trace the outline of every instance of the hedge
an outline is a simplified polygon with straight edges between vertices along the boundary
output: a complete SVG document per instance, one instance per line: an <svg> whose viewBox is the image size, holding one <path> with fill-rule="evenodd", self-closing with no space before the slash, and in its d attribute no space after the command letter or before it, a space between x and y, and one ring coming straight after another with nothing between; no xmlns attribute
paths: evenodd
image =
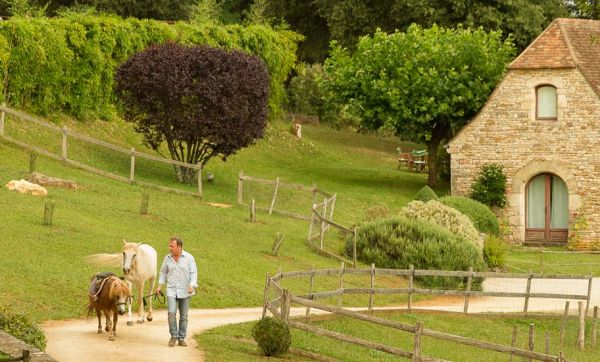
<svg viewBox="0 0 600 362"><path fill-rule="evenodd" d="M269 109L272 116L281 113L285 96L284 83L296 60L297 42L302 39L301 35L287 30L277 30L261 25L218 25L212 24L194 25L184 22L178 22L172 25L156 20L123 19L109 15L95 16L84 14L72 14L62 18L14 18L0 22L0 66L3 77L0 87L0 100L13 107L25 109L41 115L64 113L80 119L113 118L119 110L113 93L115 69L130 56L152 44L170 41L191 45L207 45L229 49L239 49L261 57L267 65L270 75L270 92Z"/></svg>

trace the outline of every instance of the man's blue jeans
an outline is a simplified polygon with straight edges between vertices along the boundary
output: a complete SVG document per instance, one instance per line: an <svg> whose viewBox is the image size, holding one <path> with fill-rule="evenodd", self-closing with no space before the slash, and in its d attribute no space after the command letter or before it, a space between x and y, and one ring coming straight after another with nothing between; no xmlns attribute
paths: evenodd
<svg viewBox="0 0 600 362"><path fill-rule="evenodd" d="M167 297L169 331L172 337L182 340L186 338L187 327L188 321L188 311L189 307L190 297L184 298ZM176 314L177 309L179 309L179 326L177 325Z"/></svg>

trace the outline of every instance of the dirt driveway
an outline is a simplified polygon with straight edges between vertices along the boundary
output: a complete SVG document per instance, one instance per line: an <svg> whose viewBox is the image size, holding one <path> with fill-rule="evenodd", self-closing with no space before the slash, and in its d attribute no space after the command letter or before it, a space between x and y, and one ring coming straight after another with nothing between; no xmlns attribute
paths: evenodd
<svg viewBox="0 0 600 362"><path fill-rule="evenodd" d="M51 321L41 325L48 339L46 352L61 362L108 362L108 355L111 362L154 361L204 361L204 354L193 338L188 338L189 347L167 347L169 336L166 310L156 310L154 316L154 321L128 327L124 318L119 322L116 341L108 341L107 334L96 334L96 319L85 320ZM189 313L188 336L219 326L257 320L262 314L262 308L235 308L233 309L192 309ZM469 312L520 312L523 307L523 298L471 298L469 305ZM551 292L573 294L587 294L587 281L559 280L546 280L532 283L531 291L539 293ZM521 280L496 278L487 278L483 288L488 291L525 292L526 279ZM455 311L462 311L464 298L435 298L415 304L415 308ZM530 311L561 312L564 307L565 300L531 299L529 306ZM600 280L595 277L592 292L591 306L600 305ZM292 308L291 315L302 315L306 310L302 308ZM576 311L576 301L571 301L572 313Z"/></svg>

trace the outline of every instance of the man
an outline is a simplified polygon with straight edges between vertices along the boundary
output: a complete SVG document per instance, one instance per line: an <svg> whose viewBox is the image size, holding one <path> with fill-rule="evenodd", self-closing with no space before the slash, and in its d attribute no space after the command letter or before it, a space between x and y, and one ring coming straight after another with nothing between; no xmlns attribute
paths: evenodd
<svg viewBox="0 0 600 362"><path fill-rule="evenodd" d="M167 290L166 294L167 298L169 330L171 337L168 343L169 347L173 347L177 341L180 346L188 346L185 341L187 328L188 313L190 297L195 294L195 288L197 288L197 267L194 258L190 253L183 251L183 241L176 237L171 237L168 242L169 253L164 259L159 272L159 285L155 293L160 293L166 282ZM176 314L178 308L179 310L179 325L177 325Z"/></svg>

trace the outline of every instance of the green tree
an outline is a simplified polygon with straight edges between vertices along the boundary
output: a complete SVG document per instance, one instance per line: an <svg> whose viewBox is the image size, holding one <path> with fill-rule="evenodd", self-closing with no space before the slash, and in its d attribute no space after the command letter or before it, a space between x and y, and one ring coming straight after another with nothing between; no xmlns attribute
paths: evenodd
<svg viewBox="0 0 600 362"><path fill-rule="evenodd" d="M475 115L482 106L505 70L506 65L516 52L510 39L502 41L500 32L486 32L481 29L446 29L436 26L426 30L414 24L404 33L387 34L378 30L372 37L361 37L356 50L352 55L346 48L335 46L330 57L325 64L325 75L321 84L329 101L346 106L349 113L361 120L360 126L365 129L378 129L383 126L393 127L397 134L413 141L426 143L429 155L429 186L435 186L437 182L437 149L441 142L450 138Z"/></svg>
<svg viewBox="0 0 600 362"><path fill-rule="evenodd" d="M600 0L567 0L567 5L573 16L578 18L591 19L600 19Z"/></svg>

